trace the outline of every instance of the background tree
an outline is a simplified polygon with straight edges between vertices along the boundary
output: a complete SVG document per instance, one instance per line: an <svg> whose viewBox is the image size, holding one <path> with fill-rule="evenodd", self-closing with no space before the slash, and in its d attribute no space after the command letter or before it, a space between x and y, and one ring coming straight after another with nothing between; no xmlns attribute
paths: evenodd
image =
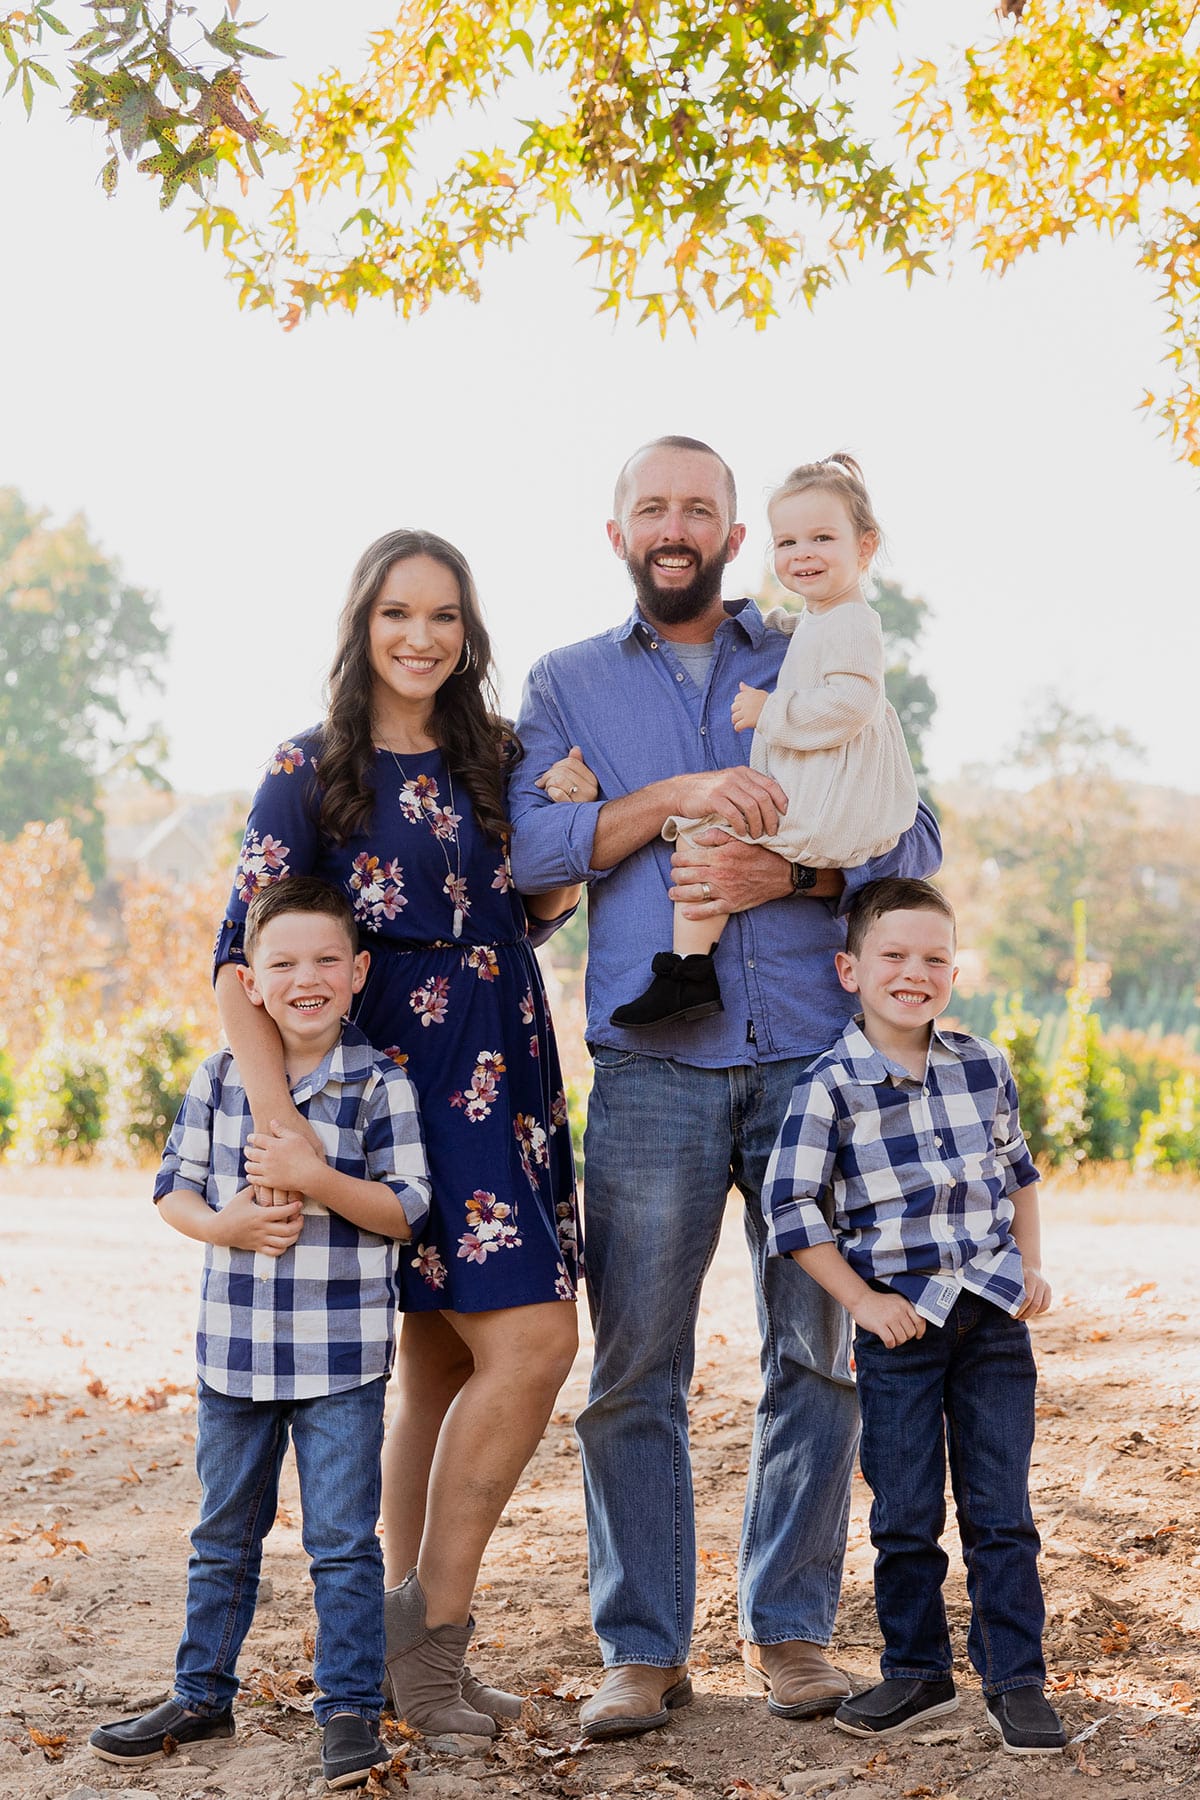
<svg viewBox="0 0 1200 1800"><path fill-rule="evenodd" d="M14 1068L19 1070L36 1048L52 1012L68 1021L95 1018L104 950L87 909L92 893L79 845L62 822L28 824L11 843L0 843L0 1034Z"/></svg>
<svg viewBox="0 0 1200 1800"><path fill-rule="evenodd" d="M448 291L475 296L486 255L520 240L533 220L552 215L577 233L605 309L628 305L661 325L727 307L763 326L784 300L812 301L857 257L876 252L906 278L933 267L933 253L964 237L986 266L1001 270L1048 239L1101 229L1132 237L1138 259L1159 281L1173 385L1155 404L1182 455L1200 464L1200 136L1194 130L1198 19L1194 0L1112 0L1103 8L1065 0L975 8L976 42L944 67L921 60L899 70L891 137L864 123L853 52L872 28L893 18L890 0L744 0L614 0L599 9L580 0L404 0L397 19L371 33L361 69L328 71L297 91L287 139L263 115L245 82L246 62L272 53L239 35L236 0L223 13L173 0L88 0L92 26L74 43L46 4L0 13L0 44L27 109L39 84L71 84L71 111L103 125L109 142L101 181L111 192L124 156L159 185L164 206L187 184L202 199L192 222L220 242L243 305L272 307L289 328L310 310L385 296L406 316ZM447 117L479 124L437 177L424 175L425 128ZM223 168L237 178L238 194L214 186ZM279 181L266 199L257 179L265 170Z"/></svg>
<svg viewBox="0 0 1200 1800"><path fill-rule="evenodd" d="M103 871L103 846L98 794L99 779L119 758L135 764L148 776L155 775L164 749L157 733L133 737L129 720L130 701L148 685L158 685L167 639L148 596L123 582L118 566L92 541L81 516L54 529L12 489L0 489L0 639L4 649L0 680L0 838L13 838L29 821L63 819L81 843L93 879Z"/></svg>
<svg viewBox="0 0 1200 1800"><path fill-rule="evenodd" d="M1200 834L1195 807L1158 808L1157 794L1125 779L1122 770L1138 752L1130 740L1051 696L1003 764L1028 787L995 786L992 770L980 770L944 791L945 884L956 895L962 940L985 953L990 986L1044 995L1070 981L1076 958L1072 924L1077 901L1087 902L1088 960L1107 966L1106 981L1117 1000L1156 982L1193 989L1200 971L1194 924L1200 897Z"/></svg>

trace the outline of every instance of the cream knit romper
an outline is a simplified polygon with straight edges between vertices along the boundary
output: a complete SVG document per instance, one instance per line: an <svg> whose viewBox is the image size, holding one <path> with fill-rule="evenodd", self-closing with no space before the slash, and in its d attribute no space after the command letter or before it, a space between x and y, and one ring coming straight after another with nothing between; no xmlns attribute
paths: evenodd
<svg viewBox="0 0 1200 1800"><path fill-rule="evenodd" d="M778 607L767 615L767 623L792 635L774 690L766 700L753 735L750 767L773 777L790 797L778 833L751 839L715 815L702 819L669 818L661 834L670 841L716 825L744 841L753 842L809 867L852 868L892 848L917 815L917 788L897 713L885 698L882 630L877 613L863 600L845 600L825 612L795 614Z"/></svg>

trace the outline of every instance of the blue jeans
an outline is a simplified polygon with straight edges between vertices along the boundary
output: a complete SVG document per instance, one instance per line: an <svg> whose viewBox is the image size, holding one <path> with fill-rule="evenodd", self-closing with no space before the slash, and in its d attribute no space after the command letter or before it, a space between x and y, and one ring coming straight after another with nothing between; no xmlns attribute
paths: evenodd
<svg viewBox="0 0 1200 1800"><path fill-rule="evenodd" d="M578 1420L588 1519L590 1588L594 1622L606 1665L638 1663L670 1668L686 1661L694 1622L695 1535L687 1408L700 1289L717 1244L728 1192L735 1183L745 1199L744 1225L754 1273L763 1383L750 1458L739 1567L739 1630L751 1642L829 1641L839 1596L858 1417L848 1363L847 1315L789 1258L768 1257L760 1197L766 1165L803 1060L711 1070L597 1046L586 1136L586 1283L596 1337L589 1403Z"/></svg>
<svg viewBox="0 0 1200 1800"><path fill-rule="evenodd" d="M238 1690L235 1662L255 1612L263 1541L276 1516L279 1476L290 1433L295 1449L302 1504L302 1540L310 1561L318 1625L313 1674L320 1690L313 1712L322 1726L335 1712L352 1712L374 1721L381 1711L384 1646L382 1554L377 1536L385 1377L364 1385L332 1395L294 1401L258 1401L230 1397L199 1383L196 1464L202 1490L200 1519L191 1537L185 1629L176 1656L175 1698L191 1711L207 1716L227 1709Z"/></svg>
<svg viewBox="0 0 1200 1800"><path fill-rule="evenodd" d="M924 1336L889 1350L873 1334L857 1332L855 1350L863 1425L861 1460L864 1477L872 1490L871 1537L876 1549L875 1598L885 1648L880 1667L885 1678L946 1679L952 1672L952 1653L941 1589L949 1562L939 1542L945 1523L946 1444L972 1610L967 1649L987 1695L1046 1682L1041 1642L1045 1610L1036 1562L1040 1545L1028 1500L1028 1472L1033 1441L1036 1373L1027 1326L989 1302L964 1291L942 1327L927 1324Z"/></svg>

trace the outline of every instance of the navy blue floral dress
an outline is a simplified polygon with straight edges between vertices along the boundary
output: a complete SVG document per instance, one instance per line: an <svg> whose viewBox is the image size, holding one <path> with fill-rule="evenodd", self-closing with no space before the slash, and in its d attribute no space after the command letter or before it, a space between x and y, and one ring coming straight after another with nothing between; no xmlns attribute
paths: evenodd
<svg viewBox="0 0 1200 1800"><path fill-rule="evenodd" d="M319 731L279 747L251 807L227 914L217 938L214 963L242 962L245 909L259 888L293 874L310 874L342 889L350 898L372 964L352 1016L373 1044L406 1068L418 1091L433 1188L430 1218L401 1258L401 1307L406 1310L481 1311L574 1297L579 1274L574 1172L565 1096L544 991L503 846L481 833L465 794L451 789L439 750L401 758L377 751L373 768L376 803L369 830L338 847L319 832L315 761L321 752Z"/></svg>

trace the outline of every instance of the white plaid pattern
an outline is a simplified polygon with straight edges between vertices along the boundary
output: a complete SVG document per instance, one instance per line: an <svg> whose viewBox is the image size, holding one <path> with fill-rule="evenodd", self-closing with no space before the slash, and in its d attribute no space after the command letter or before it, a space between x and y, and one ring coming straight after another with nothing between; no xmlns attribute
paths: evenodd
<svg viewBox="0 0 1200 1800"><path fill-rule="evenodd" d="M198 1372L206 1384L224 1394L256 1400L304 1399L344 1391L387 1374L392 1361L397 1293L397 1241L365 1231L306 1197L302 1236L279 1258L207 1244L196 1345ZM382 1181L393 1190L415 1232L429 1212L430 1188L415 1089L403 1069L377 1053L355 1026L347 1024L340 1040L316 1070L295 1082L292 1098L321 1138L329 1165L351 1176ZM227 1049L207 1059L195 1073L168 1141L153 1193L156 1200L177 1188L191 1189L217 1211L247 1185L243 1149L254 1124L233 1056Z"/></svg>
<svg viewBox="0 0 1200 1800"><path fill-rule="evenodd" d="M986 1040L934 1029L924 1078L915 1077L874 1049L856 1020L806 1071L795 1088L768 1167L762 1198L773 1254L833 1241L860 1276L898 1288L925 1317L941 1325L963 1287L1015 1314L1025 1296L1021 1260L1010 1230L1013 1213L1011 1194L1039 1180L1021 1132L1015 1088L1003 1053Z"/></svg>

